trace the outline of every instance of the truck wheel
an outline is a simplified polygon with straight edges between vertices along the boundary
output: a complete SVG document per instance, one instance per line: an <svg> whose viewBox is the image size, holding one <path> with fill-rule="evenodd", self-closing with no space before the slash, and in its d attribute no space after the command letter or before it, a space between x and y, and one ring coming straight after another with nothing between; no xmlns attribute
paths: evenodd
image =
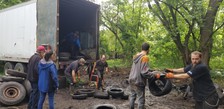
<svg viewBox="0 0 224 109"><path fill-rule="evenodd" d="M25 97L26 93L25 89L20 83L16 82L4 82L0 87L0 102L5 105L15 105L21 102L22 102Z"/></svg>
<svg viewBox="0 0 224 109"><path fill-rule="evenodd" d="M99 104L94 106L90 109L117 109L117 107L111 104Z"/></svg>
<svg viewBox="0 0 224 109"><path fill-rule="evenodd" d="M24 78L11 76L7 75L6 75L2 76L3 83L4 82L10 82L11 81L20 82L20 83L24 81Z"/></svg>
<svg viewBox="0 0 224 109"><path fill-rule="evenodd" d="M80 89L78 90L80 94L87 94L88 97L92 97L94 95L95 91L94 89Z"/></svg>
<svg viewBox="0 0 224 109"><path fill-rule="evenodd" d="M16 70L9 69L7 70L7 74L8 74L12 76L19 77L26 78L27 74L23 72L18 71Z"/></svg>
<svg viewBox="0 0 224 109"><path fill-rule="evenodd" d="M4 66L4 71L5 75L8 75L7 72L8 69L14 69L14 64L11 62L6 62Z"/></svg>
<svg viewBox="0 0 224 109"><path fill-rule="evenodd" d="M26 74L27 69L26 65L21 63L16 63L14 70L20 71L21 72L25 72Z"/></svg>
<svg viewBox="0 0 224 109"><path fill-rule="evenodd" d="M24 86L26 90L27 96L29 96L32 90L31 84L29 80L25 79L27 80L24 80L23 85Z"/></svg>
<svg viewBox="0 0 224 109"><path fill-rule="evenodd" d="M87 98L87 94L80 94L76 93L78 94L73 94L72 97L73 99L82 100L86 99Z"/></svg>

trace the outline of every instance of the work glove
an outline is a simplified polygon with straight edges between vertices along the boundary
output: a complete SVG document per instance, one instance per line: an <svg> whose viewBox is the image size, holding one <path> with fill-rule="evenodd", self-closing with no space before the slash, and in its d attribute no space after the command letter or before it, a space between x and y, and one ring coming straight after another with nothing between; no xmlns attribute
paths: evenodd
<svg viewBox="0 0 224 109"><path fill-rule="evenodd" d="M165 68L165 70L164 68L165 72L172 72L173 74L173 69Z"/></svg>
<svg viewBox="0 0 224 109"><path fill-rule="evenodd" d="M163 77L164 79L164 77L167 78L173 78L174 76L174 74L172 73L161 74L157 73L156 75L155 73L155 78L158 79Z"/></svg>

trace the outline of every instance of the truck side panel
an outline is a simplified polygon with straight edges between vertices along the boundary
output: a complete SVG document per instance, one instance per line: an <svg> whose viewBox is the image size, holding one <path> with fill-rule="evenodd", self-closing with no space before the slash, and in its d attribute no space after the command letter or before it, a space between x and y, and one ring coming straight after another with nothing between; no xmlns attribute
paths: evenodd
<svg viewBox="0 0 224 109"><path fill-rule="evenodd" d="M36 48L36 28L37 24L36 15L36 0L32 0L32 1L20 4L0 11L0 60L6 61L23 62L27 62L31 55L35 52Z"/></svg>
<svg viewBox="0 0 224 109"><path fill-rule="evenodd" d="M45 44L50 44L54 50L57 44L57 11L57 0L38 0L37 3L37 17L38 15L37 22L38 23L37 30L37 43L38 45Z"/></svg>

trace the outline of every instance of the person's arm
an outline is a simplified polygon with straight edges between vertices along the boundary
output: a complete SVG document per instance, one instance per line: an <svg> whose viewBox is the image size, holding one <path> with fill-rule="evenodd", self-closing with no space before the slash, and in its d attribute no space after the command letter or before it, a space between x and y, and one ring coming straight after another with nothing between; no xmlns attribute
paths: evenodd
<svg viewBox="0 0 224 109"><path fill-rule="evenodd" d="M151 72L150 72L148 64L148 60L149 60L148 56L143 56L141 60L141 75L144 77L149 79L150 78L154 77L154 74Z"/></svg>
<svg viewBox="0 0 224 109"><path fill-rule="evenodd" d="M76 74L74 70L72 70L72 73L73 83L76 83Z"/></svg>
<svg viewBox="0 0 224 109"><path fill-rule="evenodd" d="M51 72L51 75L54 82L56 86L57 89L59 86L59 84L58 79L56 66L54 64L54 66L50 68Z"/></svg>
<svg viewBox="0 0 224 109"><path fill-rule="evenodd" d="M182 74L175 74L173 77L173 78L178 79L183 79L190 78L190 76L186 73Z"/></svg>
<svg viewBox="0 0 224 109"><path fill-rule="evenodd" d="M184 73L184 68L180 68L176 69L172 69L173 71L173 73Z"/></svg>
<svg viewBox="0 0 224 109"><path fill-rule="evenodd" d="M92 73L94 73L96 65L96 62L94 62L93 69L92 68Z"/></svg>
<svg viewBox="0 0 224 109"><path fill-rule="evenodd" d="M106 61L106 67L105 65L106 68L105 69L106 73L109 73L108 63Z"/></svg>

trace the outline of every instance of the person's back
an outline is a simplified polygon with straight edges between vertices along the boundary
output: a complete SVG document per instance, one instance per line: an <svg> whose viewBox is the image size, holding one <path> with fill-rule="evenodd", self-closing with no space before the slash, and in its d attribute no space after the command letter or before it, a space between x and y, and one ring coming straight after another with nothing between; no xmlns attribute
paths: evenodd
<svg viewBox="0 0 224 109"><path fill-rule="evenodd" d="M37 84L38 78L38 70L37 65L41 59L41 58L38 53L35 53L34 56L33 54L29 60L28 64L27 68L28 66L27 75L27 79L31 82L36 82Z"/></svg>

